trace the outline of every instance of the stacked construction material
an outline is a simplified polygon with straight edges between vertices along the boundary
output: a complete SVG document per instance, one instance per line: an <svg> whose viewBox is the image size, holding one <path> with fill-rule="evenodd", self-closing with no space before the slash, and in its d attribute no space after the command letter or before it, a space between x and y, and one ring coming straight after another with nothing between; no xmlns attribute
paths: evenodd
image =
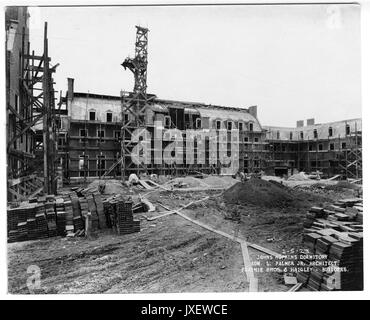
<svg viewBox="0 0 370 320"><path fill-rule="evenodd" d="M85 228L85 218L89 211L91 214L92 230L102 229L107 227L113 228L120 234L126 234L140 231L140 222L133 220L133 208L131 200L124 200L120 194L103 200L101 196L98 192L86 194L79 198L75 192L60 196L48 195L32 199L32 203L21 202L18 207L10 207L7 212L8 220L8 242L22 241L57 236L81 236Z"/></svg>
<svg viewBox="0 0 370 320"><path fill-rule="evenodd" d="M28 236L27 221L23 222L19 222L17 226L17 232L18 230L17 239L16 241L24 241L28 240Z"/></svg>
<svg viewBox="0 0 370 320"><path fill-rule="evenodd" d="M333 205L327 208L322 208L314 207L309 210L304 221L305 233L303 237L303 242L310 254L327 258L327 263L323 268L323 264L306 260L301 262L305 269L297 274L297 280L305 284L312 290L362 290L363 284L363 227L358 218L359 209L353 208L363 202L358 198L339 201Z"/></svg>
<svg viewBox="0 0 370 320"><path fill-rule="evenodd" d="M28 217L27 211L27 207L21 207L17 208L9 209L7 213L8 221L8 240L9 242L13 242L27 240L27 215Z"/></svg>
<svg viewBox="0 0 370 320"><path fill-rule="evenodd" d="M99 219L97 214L96 207L93 195L91 194L87 194L86 197L88 205L88 210L91 214L92 224L92 230L94 231L98 229L99 227Z"/></svg>
<svg viewBox="0 0 370 320"><path fill-rule="evenodd" d="M88 213L89 209L87 199L83 197L79 198L80 209L82 217L86 217L86 216Z"/></svg>
<svg viewBox="0 0 370 320"><path fill-rule="evenodd" d="M84 220L82 219L79 201L79 200L77 196L78 195L72 194L70 198L71 198L72 208L73 214L73 218L74 232L78 232L80 230L84 230Z"/></svg>
<svg viewBox="0 0 370 320"><path fill-rule="evenodd" d="M8 232L17 230L18 220L18 212L20 208L14 208L12 209L8 209L7 212L7 228Z"/></svg>
<svg viewBox="0 0 370 320"><path fill-rule="evenodd" d="M37 235L37 239L41 239L49 237L48 236L48 228L46 216L45 211L45 206L42 204L38 204L36 207L36 212L35 216L36 222Z"/></svg>
<svg viewBox="0 0 370 320"><path fill-rule="evenodd" d="M46 216L48 227L48 233L49 237L53 237L57 235L57 227L56 223L55 206L54 198L48 196L46 197L47 201L45 203Z"/></svg>
<svg viewBox="0 0 370 320"><path fill-rule="evenodd" d="M112 206L108 200L104 200L103 203L104 212L106 224L107 227L110 228L112 227L112 222L111 215L113 210Z"/></svg>
<svg viewBox="0 0 370 320"><path fill-rule="evenodd" d="M66 214L64 204L64 199L62 198L57 198L56 201L56 211L57 231L57 235L60 236L65 236L66 234Z"/></svg>
<svg viewBox="0 0 370 320"><path fill-rule="evenodd" d="M99 222L99 225L100 229L106 228L107 226L107 225L104 213L104 208L102 200L100 193L96 192L94 192L93 195L96 206L96 210Z"/></svg>
<svg viewBox="0 0 370 320"><path fill-rule="evenodd" d="M72 203L70 199L68 197L67 201L65 198L64 204L66 217L66 230L67 236L73 234L74 230L73 212Z"/></svg>
<svg viewBox="0 0 370 320"><path fill-rule="evenodd" d="M136 232L140 232L140 221L138 220L133 220L132 201L130 200L119 200L117 204L116 203L117 215L117 226L116 224L118 234L122 235Z"/></svg>

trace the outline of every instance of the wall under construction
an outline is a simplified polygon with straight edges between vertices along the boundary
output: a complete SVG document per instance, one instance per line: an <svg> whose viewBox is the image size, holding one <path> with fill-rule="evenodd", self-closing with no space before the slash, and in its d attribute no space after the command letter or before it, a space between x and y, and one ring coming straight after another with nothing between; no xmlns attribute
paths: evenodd
<svg viewBox="0 0 370 320"><path fill-rule="evenodd" d="M59 139L59 150L63 150L68 156L64 168L70 178L100 177L113 165L118 161L121 155L120 146L122 142L122 119L132 117L132 115L122 112L121 97L74 92L74 79L69 79L67 96L61 100L67 111L67 115L61 117L61 133L64 139ZM264 131L257 118L257 107L253 106L248 109L232 108L217 106L212 106L199 103L165 100L159 99L150 94L151 99L146 108L145 119L145 127L153 138L157 122L162 123L164 129L178 129L183 132L186 141L186 130L196 130L208 133L212 129L216 132L223 130L228 133L227 151L226 156L230 157L231 152L234 148L230 140L230 130L238 130L238 165L243 171L264 166L266 144L264 140ZM177 163L172 165L155 161L155 143L153 139L150 148L153 161L145 166L146 173L169 174L187 174L198 171L217 174L232 173L227 166L223 165L221 159L211 162L209 152L209 141L207 137L203 142L196 138L193 150L195 159L193 164L186 163L186 150L184 150L182 164ZM116 166L107 176L116 177L121 174L121 166ZM164 138L161 145L164 149L171 143L172 137L168 141ZM141 173L135 166L128 173Z"/></svg>
<svg viewBox="0 0 370 320"><path fill-rule="evenodd" d="M313 119L309 119L304 127L303 121L298 121L296 128L264 127L267 131L265 139L269 141L272 155L271 162L275 169L275 173L283 173L294 169L307 172L318 171L322 172L328 176L340 174L348 178L353 178L357 179L362 177L362 119L354 119L321 124L315 124Z"/></svg>
<svg viewBox="0 0 370 320"><path fill-rule="evenodd" d="M152 95L146 107L145 116L145 126L152 138L149 149L153 160L143 168L135 165L128 169L125 175L135 173L183 175L199 172L219 174L232 174L236 173L227 169L231 166L222 165L219 161L215 163L210 162L209 142L206 138L204 146L195 139L194 150L195 164L186 164L186 149L183 145L183 161L170 165L163 162L155 162L155 150L154 131L159 120L164 129L180 129L185 142L187 129L195 129L207 132L213 129L217 132L223 129L228 132L227 157L231 154L232 145L230 134L231 130L238 129L238 167L240 171L251 173L263 171L268 174L289 175L297 171L320 171L327 175L342 174L350 178L358 178L362 176L361 147L361 119L349 120L323 124L311 124L294 128L262 127L257 117L257 107L253 106L246 109L224 107L191 102L163 100ZM63 138L59 149L65 151L64 172L66 179L79 180L88 178L121 177L121 165L109 170L120 159L122 138L121 130L123 117L132 117L127 113L122 113L121 97L74 92L74 79L68 79L68 94L62 101L67 110L66 115L61 117ZM163 149L174 140L163 141ZM198 157L204 159L206 161L198 161Z"/></svg>

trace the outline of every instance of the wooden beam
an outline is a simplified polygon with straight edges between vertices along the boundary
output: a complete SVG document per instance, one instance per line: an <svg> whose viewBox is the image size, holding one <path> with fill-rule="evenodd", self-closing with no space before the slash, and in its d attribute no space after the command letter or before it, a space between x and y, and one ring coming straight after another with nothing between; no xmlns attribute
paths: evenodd
<svg viewBox="0 0 370 320"><path fill-rule="evenodd" d="M16 197L17 200L27 200L27 198L17 192L11 188L8 188L8 192L9 192Z"/></svg>

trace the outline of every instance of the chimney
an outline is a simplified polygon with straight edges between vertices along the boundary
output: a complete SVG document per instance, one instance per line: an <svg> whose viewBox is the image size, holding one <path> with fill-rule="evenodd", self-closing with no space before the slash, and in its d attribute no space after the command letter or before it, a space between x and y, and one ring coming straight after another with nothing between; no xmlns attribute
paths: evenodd
<svg viewBox="0 0 370 320"><path fill-rule="evenodd" d="M307 119L306 124L307 122L307 126L311 126L315 124L315 119L313 118L309 118L311 119Z"/></svg>
<svg viewBox="0 0 370 320"><path fill-rule="evenodd" d="M73 100L74 94L74 79L72 78L67 78L68 82L68 87L67 96L68 100Z"/></svg>
<svg viewBox="0 0 370 320"><path fill-rule="evenodd" d="M257 118L257 106L250 106L248 109L248 111L253 117Z"/></svg>
<svg viewBox="0 0 370 320"><path fill-rule="evenodd" d="M297 128L304 127L304 120L299 120L298 122L297 120L296 126Z"/></svg>

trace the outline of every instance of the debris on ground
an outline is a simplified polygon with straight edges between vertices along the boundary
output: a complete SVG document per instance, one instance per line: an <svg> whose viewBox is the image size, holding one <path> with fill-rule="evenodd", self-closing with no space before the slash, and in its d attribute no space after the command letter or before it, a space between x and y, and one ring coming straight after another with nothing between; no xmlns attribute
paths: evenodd
<svg viewBox="0 0 370 320"><path fill-rule="evenodd" d="M225 201L229 203L251 204L266 207L298 207L305 204L301 201L310 200L316 196L300 192L294 192L289 188L279 185L275 182L271 182L260 179L251 179L245 182L240 182L225 191L224 196ZM315 200L319 200L318 196Z"/></svg>
<svg viewBox="0 0 370 320"><path fill-rule="evenodd" d="M303 244L308 250L307 256L315 254L326 257L325 262L332 268L327 268L324 272L320 265L312 269L308 268L310 260L304 258L302 262L303 270L297 274L298 281L311 290L316 291L322 291L343 290L347 291L358 290L363 290L363 215L360 209L362 206L362 199L344 199L328 207L322 208L318 207L314 207L309 210L304 221L304 231ZM347 210L352 207L355 210Z"/></svg>
<svg viewBox="0 0 370 320"><path fill-rule="evenodd" d="M288 179L290 181L303 181L310 180L310 178L303 172L299 172L299 173L291 175Z"/></svg>

